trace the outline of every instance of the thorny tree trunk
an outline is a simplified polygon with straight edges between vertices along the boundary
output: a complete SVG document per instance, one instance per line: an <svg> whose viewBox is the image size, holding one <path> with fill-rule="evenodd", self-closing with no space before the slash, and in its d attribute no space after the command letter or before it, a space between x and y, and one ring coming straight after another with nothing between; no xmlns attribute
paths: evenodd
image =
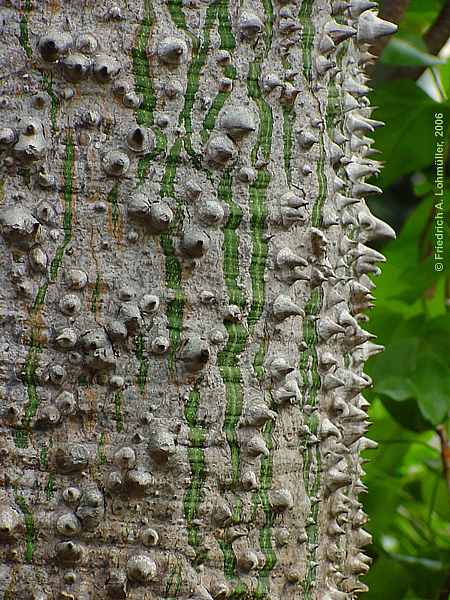
<svg viewBox="0 0 450 600"><path fill-rule="evenodd" d="M211 0L128 0L115 5L92 0L3 0L1 11L2 45L1 148L1 374L3 483L0 501L0 588L4 599L47 599L351 599L366 587L357 578L369 568L362 548L370 542L357 494L363 489L360 451L374 445L365 437L367 404L360 392L371 383L362 371L364 360L379 349L364 330L363 310L371 306L371 275L382 256L364 244L375 237L391 237L392 230L370 215L362 197L378 190L363 180L377 170L366 134L379 124L371 120L362 68L369 60L368 43L396 28L378 18L368 0L331 1Z"/></svg>

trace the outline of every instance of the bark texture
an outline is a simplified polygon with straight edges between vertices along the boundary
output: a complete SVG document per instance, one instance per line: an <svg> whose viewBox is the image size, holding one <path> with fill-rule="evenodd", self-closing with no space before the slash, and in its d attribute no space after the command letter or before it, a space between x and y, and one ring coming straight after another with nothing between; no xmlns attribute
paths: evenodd
<svg viewBox="0 0 450 600"><path fill-rule="evenodd" d="M0 492L0 590L4 600L191 599L350 600L366 588L358 579L369 567L362 548L370 542L357 493L363 490L360 451L375 444L366 438L367 404L360 392L372 382L362 371L365 359L381 349L364 329L364 310L372 304L370 276L383 257L365 244L375 237L392 237L393 231L370 214L362 197L378 190L364 181L379 168L371 158L369 133L379 124L371 120L362 68L369 59L368 44L396 28L377 18L372 2L237 0L136 0L115 4L87 0L3 1L1 8L2 69L0 109L1 402L2 488Z"/></svg>

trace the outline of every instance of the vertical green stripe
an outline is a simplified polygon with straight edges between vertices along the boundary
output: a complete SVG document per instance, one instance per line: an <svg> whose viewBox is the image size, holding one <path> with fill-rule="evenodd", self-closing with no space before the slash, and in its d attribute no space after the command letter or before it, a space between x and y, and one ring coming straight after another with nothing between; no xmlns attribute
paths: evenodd
<svg viewBox="0 0 450 600"><path fill-rule="evenodd" d="M170 349L168 361L169 369L173 372L175 364L175 354L179 346L181 335L184 303L185 303L184 295L182 291L182 270L181 263L175 255L174 245L172 236L179 228L183 218L182 211L182 205L177 198L177 208L175 214L175 218L168 231L160 234L160 242L165 256L166 286L176 292L174 297L167 305L167 313L170 342ZM166 169L161 183L160 194L161 198L168 197L175 197L174 183L182 145L182 141L180 138L175 141L167 158L166 163Z"/></svg>
<svg viewBox="0 0 450 600"><path fill-rule="evenodd" d="M143 102L136 112L136 119L138 124L149 127L153 124L153 114L156 104L156 98L150 73L150 67L147 55L147 48L150 38L151 29L155 23L155 17L152 6L151 0L144 0L144 15L138 33L135 47L132 50L132 66L135 83L135 92L143 97Z"/></svg>
<svg viewBox="0 0 450 600"><path fill-rule="evenodd" d="M36 537L36 530L33 516L29 507L24 497L16 493L15 499L16 503L20 508L24 516L25 524L25 541L26 545L25 556L25 561L28 563L32 563L35 549Z"/></svg>
<svg viewBox="0 0 450 600"><path fill-rule="evenodd" d="M113 231L113 235L116 236L117 232L117 227L119 219L120 212L118 202L118 183L115 183L108 194L107 198L107 202L111 205L111 218Z"/></svg>
<svg viewBox="0 0 450 600"><path fill-rule="evenodd" d="M169 0L167 3L168 10L173 21L177 28L184 30L187 30L187 26L185 16L182 7L183 5L182 0Z"/></svg>
<svg viewBox="0 0 450 600"><path fill-rule="evenodd" d="M32 10L32 5L31 0L24 0L23 4L23 8L21 10L22 15L20 20L20 24L19 28L20 32L19 39L20 43L29 59L32 57L32 51L31 47L29 43L29 16Z"/></svg>
<svg viewBox="0 0 450 600"><path fill-rule="evenodd" d="M203 33L203 41L201 45L195 45L193 49L193 56L188 70L187 79L187 86L183 108L179 118L179 124L184 123L185 133L184 143L186 150L190 156L195 155L191 145L192 123L192 119L191 115L199 84L200 75L206 61L207 54L210 44L210 34L217 12L217 7L218 3L217 0L208 6Z"/></svg>
<svg viewBox="0 0 450 600"><path fill-rule="evenodd" d="M190 446L188 449L188 458L191 470L191 480L183 500L184 512L188 530L188 541L194 550L196 555L193 561L194 566L201 564L205 558L205 554L200 547L201 539L200 528L194 521L199 517L199 507L202 496L202 489L206 474L204 450L205 434L203 427L199 424L198 413L201 398L197 389L193 389L190 393L186 403L184 413L185 419L189 427L189 434Z"/></svg>
<svg viewBox="0 0 450 600"><path fill-rule="evenodd" d="M51 127L53 135L58 132L57 121L57 117L60 101L58 97L55 93L53 89L53 74L43 73L42 76L42 80L43 86L45 90L50 97L50 113Z"/></svg>
<svg viewBox="0 0 450 600"><path fill-rule="evenodd" d="M250 273L252 284L252 303L247 320L250 328L255 326L263 311L265 300L265 286L264 275L268 250L268 244L264 237L267 216L266 193L271 178L268 169L260 169L255 181L251 184L249 189L250 201L252 248L252 255L250 269ZM272 110L269 104L263 99L259 83L261 68L261 59L250 63L247 84L249 96L257 105L259 113L259 127L257 140L252 150L251 157L253 165L256 165L260 152L266 161L270 160L273 122Z"/></svg>
<svg viewBox="0 0 450 600"><path fill-rule="evenodd" d="M321 285L312 290L305 307L305 318L303 322L303 339L307 346L300 357L299 366L303 381L303 400L304 406L316 407L318 394L321 384L318 363L317 349L318 339L315 321L312 317L318 317L322 311L323 295ZM320 504L316 502L311 505L310 522L306 528L308 540L307 545L307 570L302 589L302 600L312 600L315 590L314 583L317 575L316 558L316 552L315 548L318 542L319 530L318 521ZM302 41L303 63L303 73L308 82L312 81L313 75L311 53L314 42L315 30L312 18L313 0L303 0L299 16L303 28ZM312 447L306 446L303 455L303 473L305 489L310 498L317 495L320 489L321 481L321 453L319 444ZM325 164L326 156L324 146L324 136L322 132L319 142L319 155L316 167L316 174L318 182L318 193L313 206L311 220L311 226L320 228L322 224L322 210L327 197L327 182L325 170ZM326 122L329 127L334 116L336 100L333 88L329 92L329 103L327 107ZM313 414L305 420L313 436L317 434L319 425L317 417Z"/></svg>
<svg viewBox="0 0 450 600"><path fill-rule="evenodd" d="M303 69L303 73L307 81L311 82L313 77L312 66L312 50L314 42L315 28L312 19L312 12L314 0L302 0L301 7L299 13L299 19L302 26L302 41Z"/></svg>
<svg viewBox="0 0 450 600"><path fill-rule="evenodd" d="M252 245L252 254L250 268L250 274L252 285L252 302L247 320L250 332L254 329L262 314L265 306L265 273L268 250L268 243L265 239L267 212L267 190L271 179L270 172L265 167L259 169L256 179L249 187L250 215L250 222ZM264 522L259 532L259 545L265 557L265 566L259 571L257 587L253 594L255 600L267 598L270 592L270 574L276 563L276 556L272 543L272 526L275 518L270 506L268 494L272 486L273 466L273 443L272 436L274 423L270 421L265 424L262 434L269 452L269 456L261 457L260 478L260 487L255 499L255 510L260 502L264 515ZM264 100L260 86L261 66L262 58L258 58L249 65L247 84L248 94L257 106L259 115L259 125L257 139L251 153L252 164L255 168L261 158L268 163L271 157L273 122L272 107ZM271 0L263 0L266 19L265 23L266 33L266 56L270 50L272 39L273 10ZM256 376L262 376L262 366L268 346L267 335L261 341L253 361ZM274 402L270 403L274 409Z"/></svg>
<svg viewBox="0 0 450 600"><path fill-rule="evenodd" d="M236 430L243 408L243 395L241 371L239 365L239 356L244 350L248 335L248 331L241 322L236 323L226 320L224 324L228 334L226 346L218 355L218 363L221 377L225 387L225 413L222 428L225 434L230 451L231 463L231 486L234 491L238 483L240 470L240 450ZM237 231L242 219L242 210L232 199L232 177L229 171L225 170L218 187L218 197L229 206L229 213L227 221L223 228L223 273L229 301L243 310L245 306L245 297L238 284L240 270L239 263L239 242ZM229 578L235 577L236 567L236 559L231 543L223 540L219 542L223 556L225 575Z"/></svg>
<svg viewBox="0 0 450 600"><path fill-rule="evenodd" d="M218 0L218 27L220 39L220 49L232 52L235 48L236 44L231 25L229 14L229 0ZM219 91L215 97L211 105L204 118L201 133L200 133L203 143L207 143L206 142L210 133L214 128L217 117L220 111L224 105L230 94L230 91ZM235 80L237 75L236 68L232 65L227 65L224 70L224 75L231 80Z"/></svg>
<svg viewBox="0 0 450 600"><path fill-rule="evenodd" d="M143 335L139 333L134 340L136 357L137 357L139 362L138 379L138 384L141 394L144 394L146 385L149 367L145 352L145 340Z"/></svg>

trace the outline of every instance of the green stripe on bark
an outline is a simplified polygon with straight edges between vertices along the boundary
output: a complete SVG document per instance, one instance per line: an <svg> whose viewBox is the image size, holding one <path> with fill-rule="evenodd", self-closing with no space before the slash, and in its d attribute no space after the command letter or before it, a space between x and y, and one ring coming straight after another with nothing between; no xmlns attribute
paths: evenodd
<svg viewBox="0 0 450 600"><path fill-rule="evenodd" d="M323 294L320 287L316 287L312 292L305 307L305 318L303 324L303 338L308 348L303 353L300 365L300 370L303 375L304 385L304 406L317 407L317 396L321 383L318 367L317 347L318 337L315 323L311 318L319 315L322 307ZM310 515L311 523L307 526L308 546L308 569L303 584L303 600L311 600L314 580L316 575L315 558L315 548L318 538L318 522L319 504L313 502ZM315 447L306 447L303 457L303 473L305 490L310 498L316 496L320 487L320 470L321 462L320 449L317 444ZM306 422L312 434L316 435L318 431L318 420L315 415L311 415ZM311 484L311 469L313 465L315 459L313 480ZM318 197L316 203L324 201ZM309 377L305 376L308 369Z"/></svg>
<svg viewBox="0 0 450 600"><path fill-rule="evenodd" d="M225 576L229 579L234 579L236 571L237 563L236 557L230 542L226 542L223 540L219 540L218 543L223 555L224 571Z"/></svg>
<svg viewBox="0 0 450 600"><path fill-rule="evenodd" d="M57 133L58 129L57 124L57 117L60 101L58 97L55 93L53 89L53 74L43 73L42 76L42 80L43 86L45 90L50 97L50 115L52 135L53 134Z"/></svg>
<svg viewBox="0 0 450 600"><path fill-rule="evenodd" d="M292 178L291 169L292 148L293 142L293 125L295 114L293 107L291 106L284 105L282 109L283 113L283 146L284 168L288 185L291 185Z"/></svg>
<svg viewBox="0 0 450 600"><path fill-rule="evenodd" d="M268 245L264 237L267 216L266 193L271 178L268 170L264 168L259 171L255 181L251 184L249 189L251 221L252 253L250 272L252 287L252 303L247 320L250 328L254 328L262 313L265 302L265 286L264 275L268 250ZM257 105L259 113L259 125L257 141L252 150L251 155L252 163L255 167L261 154L265 161L269 161L271 151L273 120L272 110L270 106L263 98L259 83L261 71L261 60L257 60L250 64L247 83L249 96Z"/></svg>
<svg viewBox="0 0 450 600"><path fill-rule="evenodd" d="M21 424L16 430L14 438L16 447L25 448L28 446L28 438L32 419L35 415L39 406L40 399L37 390L37 379L36 372L38 365L38 358L41 348L36 339L37 332L33 326L31 336L31 344L21 376L25 384L28 400L24 413Z"/></svg>
<svg viewBox="0 0 450 600"><path fill-rule="evenodd" d="M148 372L149 368L148 361L145 354L145 342L143 334L138 334L134 340L136 357L138 358L139 364L138 374L137 378L138 384L141 394L144 394L147 380Z"/></svg>
<svg viewBox="0 0 450 600"><path fill-rule="evenodd" d="M182 9L183 5L182 0L170 0L166 3L171 17L176 27L185 31L187 30L186 18Z"/></svg>
<svg viewBox="0 0 450 600"><path fill-rule="evenodd" d="M190 392L185 406L184 415L189 428L189 434L190 446L188 449L188 458L191 470L191 480L183 500L184 515L187 522L188 536L188 542L195 551L195 557L192 562L196 567L200 565L205 558L205 553L200 547L201 540L200 527L195 522L199 514L199 507L202 496L202 489L205 479L206 471L204 451L205 433L203 427L199 424L198 415L199 406L201 398L197 388Z"/></svg>
<svg viewBox="0 0 450 600"><path fill-rule="evenodd" d="M48 282L42 284L39 288L34 301L32 309L33 313L37 313L36 312L44 303L46 294L48 287Z"/></svg>
<svg viewBox="0 0 450 600"><path fill-rule="evenodd" d="M151 0L144 0L144 15L137 35L135 47L132 50L132 67L135 84L135 92L143 97L143 101L135 112L137 124L149 128L154 124L154 113L156 106L156 96L150 71L150 64L147 53L147 47L150 41L152 28L156 22ZM156 140L154 150L141 157L138 162L137 173L139 185L143 184L148 172L151 162L166 149L166 137L158 127L154 127L153 130Z"/></svg>
<svg viewBox="0 0 450 600"><path fill-rule="evenodd" d="M220 39L220 49L232 52L235 48L236 44L230 20L229 11L229 0L220 0L218 6L218 28ZM214 128L217 117L220 111L224 105L232 90L228 91L219 91L213 101L203 121L202 130L200 134L203 142L205 144L210 134ZM231 80L236 80L237 72L233 65L227 65L224 69L224 75Z"/></svg>
<svg viewBox="0 0 450 600"><path fill-rule="evenodd" d="M269 345L269 335L265 330L264 336L254 357L252 365L256 376L259 381L263 380L265 373L263 365L265 358Z"/></svg>
<svg viewBox="0 0 450 600"><path fill-rule="evenodd" d="M136 112L136 120L139 125L150 127L153 123L153 114L156 104L156 97L152 80L150 76L150 67L147 52L152 27L155 23L155 17L152 6L151 0L144 0L144 15L137 35L136 44L132 51L132 66L135 83L135 89L136 93L142 96L143 100Z"/></svg>
<svg viewBox="0 0 450 600"><path fill-rule="evenodd" d="M202 140L205 144L211 132L214 129L218 114L223 107L231 92L231 91L219 91L213 101L205 116L203 123L201 134L200 133ZM233 65L228 65L224 71L225 76L232 80L236 80L237 72Z"/></svg>
<svg viewBox="0 0 450 600"><path fill-rule="evenodd" d="M63 194L64 204L64 214L63 219L64 239L63 243L59 246L52 261L50 269L51 280L55 282L67 246L70 242L72 238L73 196L73 181L74 173L75 151L72 134L68 133L66 136L66 153L63 167L64 183L64 190Z"/></svg>
<svg viewBox="0 0 450 600"><path fill-rule="evenodd" d="M24 448L28 446L28 438L31 422L37 411L40 400L37 391L37 386L36 371L38 363L38 356L42 348L38 341L39 331L39 327L34 324L33 320L44 303L46 294L48 287L48 281L40 286L33 303L30 318L33 323L31 331L30 347L22 374L22 378L25 383L27 391L28 403L25 409L25 414L20 427L17 428L14 437L16 446Z"/></svg>
<svg viewBox="0 0 450 600"><path fill-rule="evenodd" d="M331 132L336 122L336 116L341 114L342 110L341 103L340 90L337 89L335 78L331 78L329 83L327 101L326 120L326 131Z"/></svg>
<svg viewBox="0 0 450 600"><path fill-rule="evenodd" d="M254 328L260 318L264 308L265 302L265 282L264 278L268 248L267 242L264 238L265 224L267 215L266 198L266 191L270 181L270 175L268 171L264 169L259 172L255 181L250 187L251 234L252 238L252 255L250 269L250 273L252 285L252 302L249 314L247 320L250 328Z"/></svg>
<svg viewBox="0 0 450 600"><path fill-rule="evenodd" d="M228 334L226 346L219 354L217 359L221 377L225 387L225 413L222 428L225 434L230 451L231 461L231 488L235 490L239 480L240 464L240 450L238 442L236 428L242 413L243 403L242 377L239 365L239 355L243 352L248 336L248 332L245 326L239 322L235 323L225 320L224 324ZM242 210L232 199L232 177L230 171L225 170L218 186L218 198L229 206L229 214L223 229L223 267L224 279L229 302L244 310L246 302L245 296L238 284L240 271L239 260L239 242L237 231L242 219ZM229 578L233 578L236 573L236 558L231 542L220 540L220 545L224 561L224 573Z"/></svg>
<svg viewBox="0 0 450 600"><path fill-rule="evenodd" d="M317 354L318 336L314 317L320 316L323 300L323 293L320 286L313 289L305 307L305 318L303 322L303 338L307 346L300 362L300 368L305 386L304 391L304 406L317 407L317 395L321 385L321 381L318 369L318 358ZM319 504L313 502L310 515L311 523L307 528L308 544L308 568L303 584L303 600L311 600L314 588L313 584L316 576L316 546L318 539L318 526ZM312 448L306 448L304 454L304 478L305 490L310 498L316 496L320 488L321 457L319 444ZM311 222L314 227L320 227L322 220L322 208L327 196L327 183L325 171L325 154L323 144L323 135L320 139L319 157L316 170L319 187L319 191L313 207ZM312 434L316 436L318 429L318 419L312 414L308 421L308 425ZM313 457L315 460L312 484L310 482ZM309 377L305 376L307 368L309 372Z"/></svg>
<svg viewBox="0 0 450 600"><path fill-rule="evenodd" d="M252 285L252 302L247 319L249 330L254 329L262 314L265 304L265 271L268 252L268 244L264 237L267 215L266 195L271 178L269 171L265 168L260 168L256 178L249 189L251 238L252 242L252 254L250 268L250 274ZM254 502L254 511L261 502L265 517L265 521L259 532L260 547L266 558L266 565L259 571L257 588L253 594L254 600L266 598L269 591L269 575L276 562L276 557L272 547L271 532L273 517L270 507L268 495L272 482L273 455L261 458L260 488ZM257 140L251 152L252 165L256 167L262 158L266 164L270 159L272 142L273 116L271 107L264 99L260 87L261 59L257 59L249 65L247 88L250 97L258 107L259 121ZM263 364L268 346L266 335L261 341L253 361L255 372L260 378L263 374ZM264 3L266 14L266 54L270 48L272 32L271 24L272 8L270 1ZM263 436L270 452L273 448L272 439L272 424L267 424L263 430Z"/></svg>
<svg viewBox="0 0 450 600"><path fill-rule="evenodd" d="M313 208L312 217L312 226L316 227L320 227L322 223L322 211L327 195L327 184L325 170L325 160L324 137L321 133L319 143L319 157L317 163L317 170L316 170L319 187L319 191L318 196Z"/></svg>
<svg viewBox="0 0 450 600"><path fill-rule="evenodd" d="M164 592L166 600L176 600L181 590L182 580L182 568L181 563L177 562L176 566L172 568L168 576L167 581L165 585L165 592ZM173 593L171 588L173 587Z"/></svg>
<svg viewBox="0 0 450 600"><path fill-rule="evenodd" d="M36 529L33 516L29 507L24 497L19 494L15 494L15 501L21 510L24 516L25 524L25 541L26 545L25 556L25 561L30 564L33 560L33 556L35 551L36 535Z"/></svg>
<svg viewBox="0 0 450 600"><path fill-rule="evenodd" d="M33 323L32 325L30 347L24 367L23 376L27 391L28 401L21 424L16 430L14 437L16 446L24 448L28 446L28 438L32 420L38 409L40 400L37 391L37 384L36 373L38 358L41 348L38 340L39 328ZM66 136L66 153L63 166L64 186L63 196L64 200L64 214L63 218L64 240L57 250L50 267L50 278L55 281L67 246L72 238L72 208L73 178L75 154L72 135L69 131ZM38 311L44 303L49 282L44 282L39 288L32 306L30 318L33 319Z"/></svg>
<svg viewBox="0 0 450 600"><path fill-rule="evenodd" d="M220 47L222 50L226 50L230 51L235 50L236 44L231 24L229 12L229 0L220 0L218 7L218 29L221 42Z"/></svg>
<svg viewBox="0 0 450 600"><path fill-rule="evenodd" d="M320 375L318 371L318 358L317 354L318 336L316 326L316 319L321 313L323 301L323 292L320 285L312 290L305 307L305 317L303 321L303 339L307 346L301 357L299 367L303 378L304 388L304 405L313 408L317 407L317 397L321 384ZM320 504L312 501L309 519L309 523L306 528L307 536L307 569L302 588L302 600L311 600L315 592L315 580L317 575L316 550L319 534L318 530L319 510ZM321 452L319 443L312 446L306 446L303 456L303 471L305 490L311 500L319 493L321 482ZM299 14L303 27L302 49L303 53L303 70L306 80L310 82L313 74L311 58L311 52L314 41L315 30L311 17L313 0L304 0ZM319 156L317 160L316 173L318 184L318 193L313 206L311 220L311 226L319 228L322 224L322 210L327 197L327 182L325 170L325 161L324 136L321 132L319 143ZM331 127L336 101L332 88L328 93L328 101L326 109L326 121L327 129ZM307 424L312 435L317 435L319 424L318 417L313 413L307 418Z"/></svg>
<svg viewBox="0 0 450 600"><path fill-rule="evenodd" d="M21 16L19 28L20 32L19 39L20 43L26 54L29 59L32 57L32 49L29 42L29 16L32 10L32 4L31 0L25 0L23 3L23 7L21 10L22 16Z"/></svg>
<svg viewBox="0 0 450 600"><path fill-rule="evenodd" d="M269 590L269 579L270 573L276 564L277 559L272 542L272 530L275 519L275 515L271 508L269 500L269 492L271 488L273 479L273 437L274 421L269 421L263 426L262 434L267 447L269 451L269 456L261 457L259 497L265 517L265 521L259 533L259 541L260 547L265 557L265 563L258 573L258 583L254 598L259 600L267 597ZM276 405L272 400L271 405L271 409L276 411Z"/></svg>
<svg viewBox="0 0 450 600"><path fill-rule="evenodd" d="M47 501L51 501L53 499L55 488L55 476L51 473L49 473L48 479L45 488L45 493Z"/></svg>
<svg viewBox="0 0 450 600"><path fill-rule="evenodd" d="M266 47L268 51L272 42L273 30L273 6L271 0L262 0L263 7L265 15L266 44Z"/></svg>
<svg viewBox="0 0 450 600"><path fill-rule="evenodd" d="M192 123L191 115L199 84L200 75L206 61L207 54L210 44L210 34L217 12L217 0L208 6L205 19L205 23L203 31L203 40L201 46L197 41L192 49L193 56L187 74L187 86L184 98L184 105L179 117L179 123L184 125L185 132L184 143L186 150L191 157L195 155L191 145Z"/></svg>
<svg viewBox="0 0 450 600"><path fill-rule="evenodd" d="M111 205L111 219L113 227L113 235L115 236L117 232L117 226L119 219L120 212L118 202L118 183L115 183L108 194L107 198L107 202Z"/></svg>
<svg viewBox="0 0 450 600"><path fill-rule="evenodd" d="M173 236L181 225L183 218L181 202L176 198L177 203L174 220L168 230L160 235L160 241L165 257L165 267L166 275L165 279L166 287L174 291L174 296L168 303L166 312L168 320L170 347L168 362L169 370L173 372L175 365L175 355L180 343L185 300L182 288L182 270L181 263L175 255ZM175 197L174 183L182 145L182 139L178 138L173 144L166 162L166 167L161 184L160 197Z"/></svg>
<svg viewBox="0 0 450 600"><path fill-rule="evenodd" d="M231 456L232 488L235 489L239 479L240 461L240 450L237 438L236 428L242 412L243 404L242 378L239 363L239 355L244 351L248 336L248 332L245 326L241 323L237 323L225 321L225 326L228 334L228 338L225 347L218 355L217 360L220 371L221 377L224 383L226 392L226 404L224 420L222 428L225 433L230 450Z"/></svg>
<svg viewBox="0 0 450 600"><path fill-rule="evenodd" d="M314 42L315 28L312 19L312 12L314 0L302 0L301 7L299 13L299 19L302 26L302 45L301 43L303 59L303 73L307 81L311 83L313 74L312 67L312 50Z"/></svg>
<svg viewBox="0 0 450 600"><path fill-rule="evenodd" d="M228 296L230 303L237 306L244 311L246 301L244 291L238 285L238 281L240 272L239 261L239 239L237 234L237 230L241 224L243 213L241 208L233 201L231 188L232 184L232 177L230 171L226 170L223 175L218 187L218 196L220 200L227 204L229 211L227 222L223 228L224 241L223 242L223 270Z"/></svg>
<svg viewBox="0 0 450 600"><path fill-rule="evenodd" d="M158 127L154 127L152 130L155 136L155 146L153 151L146 154L139 159L137 170L138 183L136 187L140 186L144 183L148 173L151 163L161 154L166 151L167 141L166 137L164 134Z"/></svg>
<svg viewBox="0 0 450 600"><path fill-rule="evenodd" d="M105 441L105 433L101 432L98 440L97 447L97 460L99 465L103 465L107 462L107 458L104 451Z"/></svg>
<svg viewBox="0 0 450 600"><path fill-rule="evenodd" d="M182 139L178 138L173 144L167 158L165 170L161 183L160 196L163 197L175 197L175 193L174 184L182 146Z"/></svg>

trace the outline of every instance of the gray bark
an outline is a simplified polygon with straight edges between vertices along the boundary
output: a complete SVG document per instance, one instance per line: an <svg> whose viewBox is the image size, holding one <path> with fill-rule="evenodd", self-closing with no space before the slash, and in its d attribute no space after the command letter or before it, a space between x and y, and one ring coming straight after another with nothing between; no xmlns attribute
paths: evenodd
<svg viewBox="0 0 450 600"><path fill-rule="evenodd" d="M379 124L372 120L362 68L369 59L368 44L394 29L371 10L372 2L307 0L301 2L138 0L118 3L26 0L2 3L0 139L1 373L0 380L3 472L0 494L0 589L5 599L293 599L349 600L366 587L358 579L369 567L363 549L370 541L358 495L363 489L360 452L375 445L366 438L367 404L360 392L372 382L363 372L364 360L381 349L364 329L364 310L371 306L372 275L383 257L365 244L377 237L392 237L393 231L370 214L363 197L378 190L364 181L379 168L370 155L371 140L365 136Z"/></svg>

